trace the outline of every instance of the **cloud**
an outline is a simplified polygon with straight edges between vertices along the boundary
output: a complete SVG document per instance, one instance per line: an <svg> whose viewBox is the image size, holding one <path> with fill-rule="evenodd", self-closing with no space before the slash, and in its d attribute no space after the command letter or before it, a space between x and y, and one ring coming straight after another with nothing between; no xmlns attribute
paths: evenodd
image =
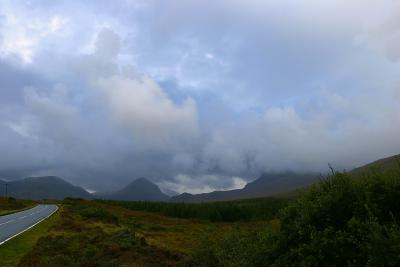
<svg viewBox="0 0 400 267"><path fill-rule="evenodd" d="M0 174L13 177L37 174L59 175L93 190L116 189L138 177L144 176L167 188L179 191L199 192L240 187L244 180L254 179L264 170L325 171L328 161L338 168L351 168L385 156L399 153L400 98L398 38L400 26L395 1L334 1L330 2L302 1L218 1L206 4L200 1L120 1L99 5L93 2L60 2L44 5L40 2L3 1L0 5L0 149L9 153L0 159Z"/></svg>
<svg viewBox="0 0 400 267"><path fill-rule="evenodd" d="M59 84L50 89L50 95L46 95L45 93L40 94L38 89L32 88L25 88L25 105L31 115L36 117L41 125L37 128L41 131L32 134L44 136L48 138L53 142L67 146L79 145L86 141L81 134L82 128L82 124L80 112L78 108L67 103L67 89Z"/></svg>
<svg viewBox="0 0 400 267"><path fill-rule="evenodd" d="M181 193L185 192L194 194L211 192L217 190L228 190L239 189L243 188L246 184L245 178L237 177L233 177L213 175L202 175L192 176L185 174L179 174L169 181L163 181L158 183L161 188L167 188L176 192Z"/></svg>
<svg viewBox="0 0 400 267"><path fill-rule="evenodd" d="M96 54L101 57L108 58L114 58L118 55L120 48L120 37L115 33L109 29L105 28L99 32L95 44L96 50Z"/></svg>
<svg viewBox="0 0 400 267"><path fill-rule="evenodd" d="M2 29L2 42L0 42L0 57L12 58L16 57L24 63L28 64L33 62L33 58L37 50L41 48L41 44L45 43L46 39L53 37L68 21L67 19L57 16L52 16L50 19L46 18L36 18L26 17L16 12L15 13L6 7L5 9L9 12L4 15Z"/></svg>
<svg viewBox="0 0 400 267"><path fill-rule="evenodd" d="M195 100L189 97L185 99L179 104L174 103L159 85L159 84L146 75L137 73L133 67L129 66L120 66L115 62L119 54L120 40L118 35L108 29L102 29L98 35L96 42L96 49L93 55L84 57L83 62L86 68L95 95L99 96L102 102L111 113L111 117L121 126L131 130L134 138L149 145L158 145L168 144L175 141L195 138L198 130L197 113L197 109ZM102 63L100 69L98 63Z"/></svg>
<svg viewBox="0 0 400 267"><path fill-rule="evenodd" d="M132 130L134 137L149 143L161 144L170 142L172 138L194 138L197 132L197 116L196 105L193 99L189 98L184 101L181 105L175 105L155 82L148 78L144 77L137 79L124 78L119 76L112 76L114 77L100 79L96 82L95 86L103 96L112 113L112 115L122 126L127 127Z"/></svg>
<svg viewBox="0 0 400 267"><path fill-rule="evenodd" d="M309 115L302 115L293 107L288 106L280 108L274 107L266 110L262 116L248 117L235 123L221 128L215 132L205 150L205 157L211 159L223 172L238 173L247 169L252 170L256 169L268 171L277 171L287 169L298 171L324 171L329 162L338 168L352 168L381 157L398 153L400 146L396 140L400 133L400 109L398 105L398 99L394 100L391 95L381 97L373 96L359 96L352 98L342 99L335 95L325 95L315 101L325 104L320 108L313 106L313 112Z"/></svg>

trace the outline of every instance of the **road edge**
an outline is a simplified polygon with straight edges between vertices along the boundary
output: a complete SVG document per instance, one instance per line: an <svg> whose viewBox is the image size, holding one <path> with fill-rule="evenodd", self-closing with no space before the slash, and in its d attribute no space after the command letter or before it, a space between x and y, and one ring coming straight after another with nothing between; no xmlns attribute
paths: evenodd
<svg viewBox="0 0 400 267"><path fill-rule="evenodd" d="M10 211L5 213L0 214L0 217L5 216L16 213L27 210L37 207L40 204L36 204L35 206L23 208L24 209Z"/></svg>
<svg viewBox="0 0 400 267"><path fill-rule="evenodd" d="M0 241L0 246L4 244L12 239L17 236L27 231L43 221L50 217L56 212L57 212L59 208L58 209L58 205L54 205L56 206L56 209L51 213L47 216L43 218L34 224L25 229L14 235L1 242Z"/></svg>

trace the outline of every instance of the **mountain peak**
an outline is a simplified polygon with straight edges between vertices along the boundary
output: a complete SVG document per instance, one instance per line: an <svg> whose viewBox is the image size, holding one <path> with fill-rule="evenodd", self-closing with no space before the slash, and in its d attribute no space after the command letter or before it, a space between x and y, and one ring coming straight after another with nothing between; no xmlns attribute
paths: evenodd
<svg viewBox="0 0 400 267"><path fill-rule="evenodd" d="M124 200L139 201L164 201L168 199L168 196L163 193L157 185L153 183L149 180L143 177L139 177L141 178L136 179L129 184L125 187L111 196L112 199Z"/></svg>
<svg viewBox="0 0 400 267"><path fill-rule="evenodd" d="M135 183L143 183L152 184L154 185L151 181L146 178L142 177L136 179L130 184Z"/></svg>

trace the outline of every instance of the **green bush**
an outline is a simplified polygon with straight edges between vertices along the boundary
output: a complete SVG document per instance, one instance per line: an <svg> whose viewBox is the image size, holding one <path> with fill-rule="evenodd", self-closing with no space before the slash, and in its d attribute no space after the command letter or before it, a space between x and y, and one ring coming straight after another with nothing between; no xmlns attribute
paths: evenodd
<svg viewBox="0 0 400 267"><path fill-rule="evenodd" d="M255 235L248 232L236 232L234 236L226 237L217 242L208 242L200 246L193 255L195 266L204 266L202 262L210 263L210 266L400 266L400 227L398 223L400 216L400 172L393 172L373 171L360 177L355 178L345 173L336 173L312 187L279 213L280 229L275 232Z"/></svg>
<svg viewBox="0 0 400 267"><path fill-rule="evenodd" d="M355 179L344 173L335 173L333 177L323 181L313 187L282 212L280 216L281 222L281 229L277 237L275 248L270 256L270 264L285 265L298 264L306 266L364 266L375 261L373 251L378 251L383 249L377 244L382 243L386 244L385 251L391 251L395 254L400 255L400 247L393 242L398 236L398 221L400 214L400 176L381 172L373 172L361 178ZM386 260L382 261L383 266L396 266L400 266L400 257L397 257L397 262L394 259L389 260L389 253L383 252ZM390 262L397 263L393 265Z"/></svg>
<svg viewBox="0 0 400 267"><path fill-rule="evenodd" d="M79 211L79 215L87 219L93 219L101 221L108 223L118 224L118 217L117 217L109 212L105 209L100 207L88 206L82 205L78 207Z"/></svg>
<svg viewBox="0 0 400 267"><path fill-rule="evenodd" d="M135 232L134 228L130 227L129 228L123 229L113 234L112 238L113 242L118 243L120 247L124 250L126 250L133 246L134 245L138 244L138 239Z"/></svg>
<svg viewBox="0 0 400 267"><path fill-rule="evenodd" d="M260 233L253 230L245 230L238 228L218 241L205 237L195 249L192 256L194 266L199 267L241 267L264 266L262 261L263 255L266 249L264 240L270 234L267 232Z"/></svg>

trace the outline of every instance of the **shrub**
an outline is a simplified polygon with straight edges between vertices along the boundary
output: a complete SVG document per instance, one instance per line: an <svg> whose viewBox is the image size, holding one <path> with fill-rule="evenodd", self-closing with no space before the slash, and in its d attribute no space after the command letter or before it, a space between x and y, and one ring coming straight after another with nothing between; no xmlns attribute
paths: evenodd
<svg viewBox="0 0 400 267"><path fill-rule="evenodd" d="M118 224L118 217L117 217L109 212L105 209L100 207L88 206L83 206L79 208L79 215L87 219L93 219L101 221L108 223Z"/></svg>
<svg viewBox="0 0 400 267"><path fill-rule="evenodd" d="M297 264L301 266L374 266L379 262L378 266L399 266L400 262L399 228L397 222L400 215L400 176L393 173L377 172L372 172L360 178L353 178L347 173L338 173L314 186L306 193L300 197L280 214L281 228L276 237L274 248L270 253L269 260L266 264L281 266Z"/></svg>
<svg viewBox="0 0 400 267"><path fill-rule="evenodd" d="M202 262L211 262L213 266L400 266L400 227L397 222L400 218L400 172L390 172L374 171L357 178L352 177L345 173L336 173L312 187L279 213L280 229L275 232L256 235L237 231L233 236L227 237L217 242L208 242L199 247L193 255L195 266L203 266Z"/></svg>

